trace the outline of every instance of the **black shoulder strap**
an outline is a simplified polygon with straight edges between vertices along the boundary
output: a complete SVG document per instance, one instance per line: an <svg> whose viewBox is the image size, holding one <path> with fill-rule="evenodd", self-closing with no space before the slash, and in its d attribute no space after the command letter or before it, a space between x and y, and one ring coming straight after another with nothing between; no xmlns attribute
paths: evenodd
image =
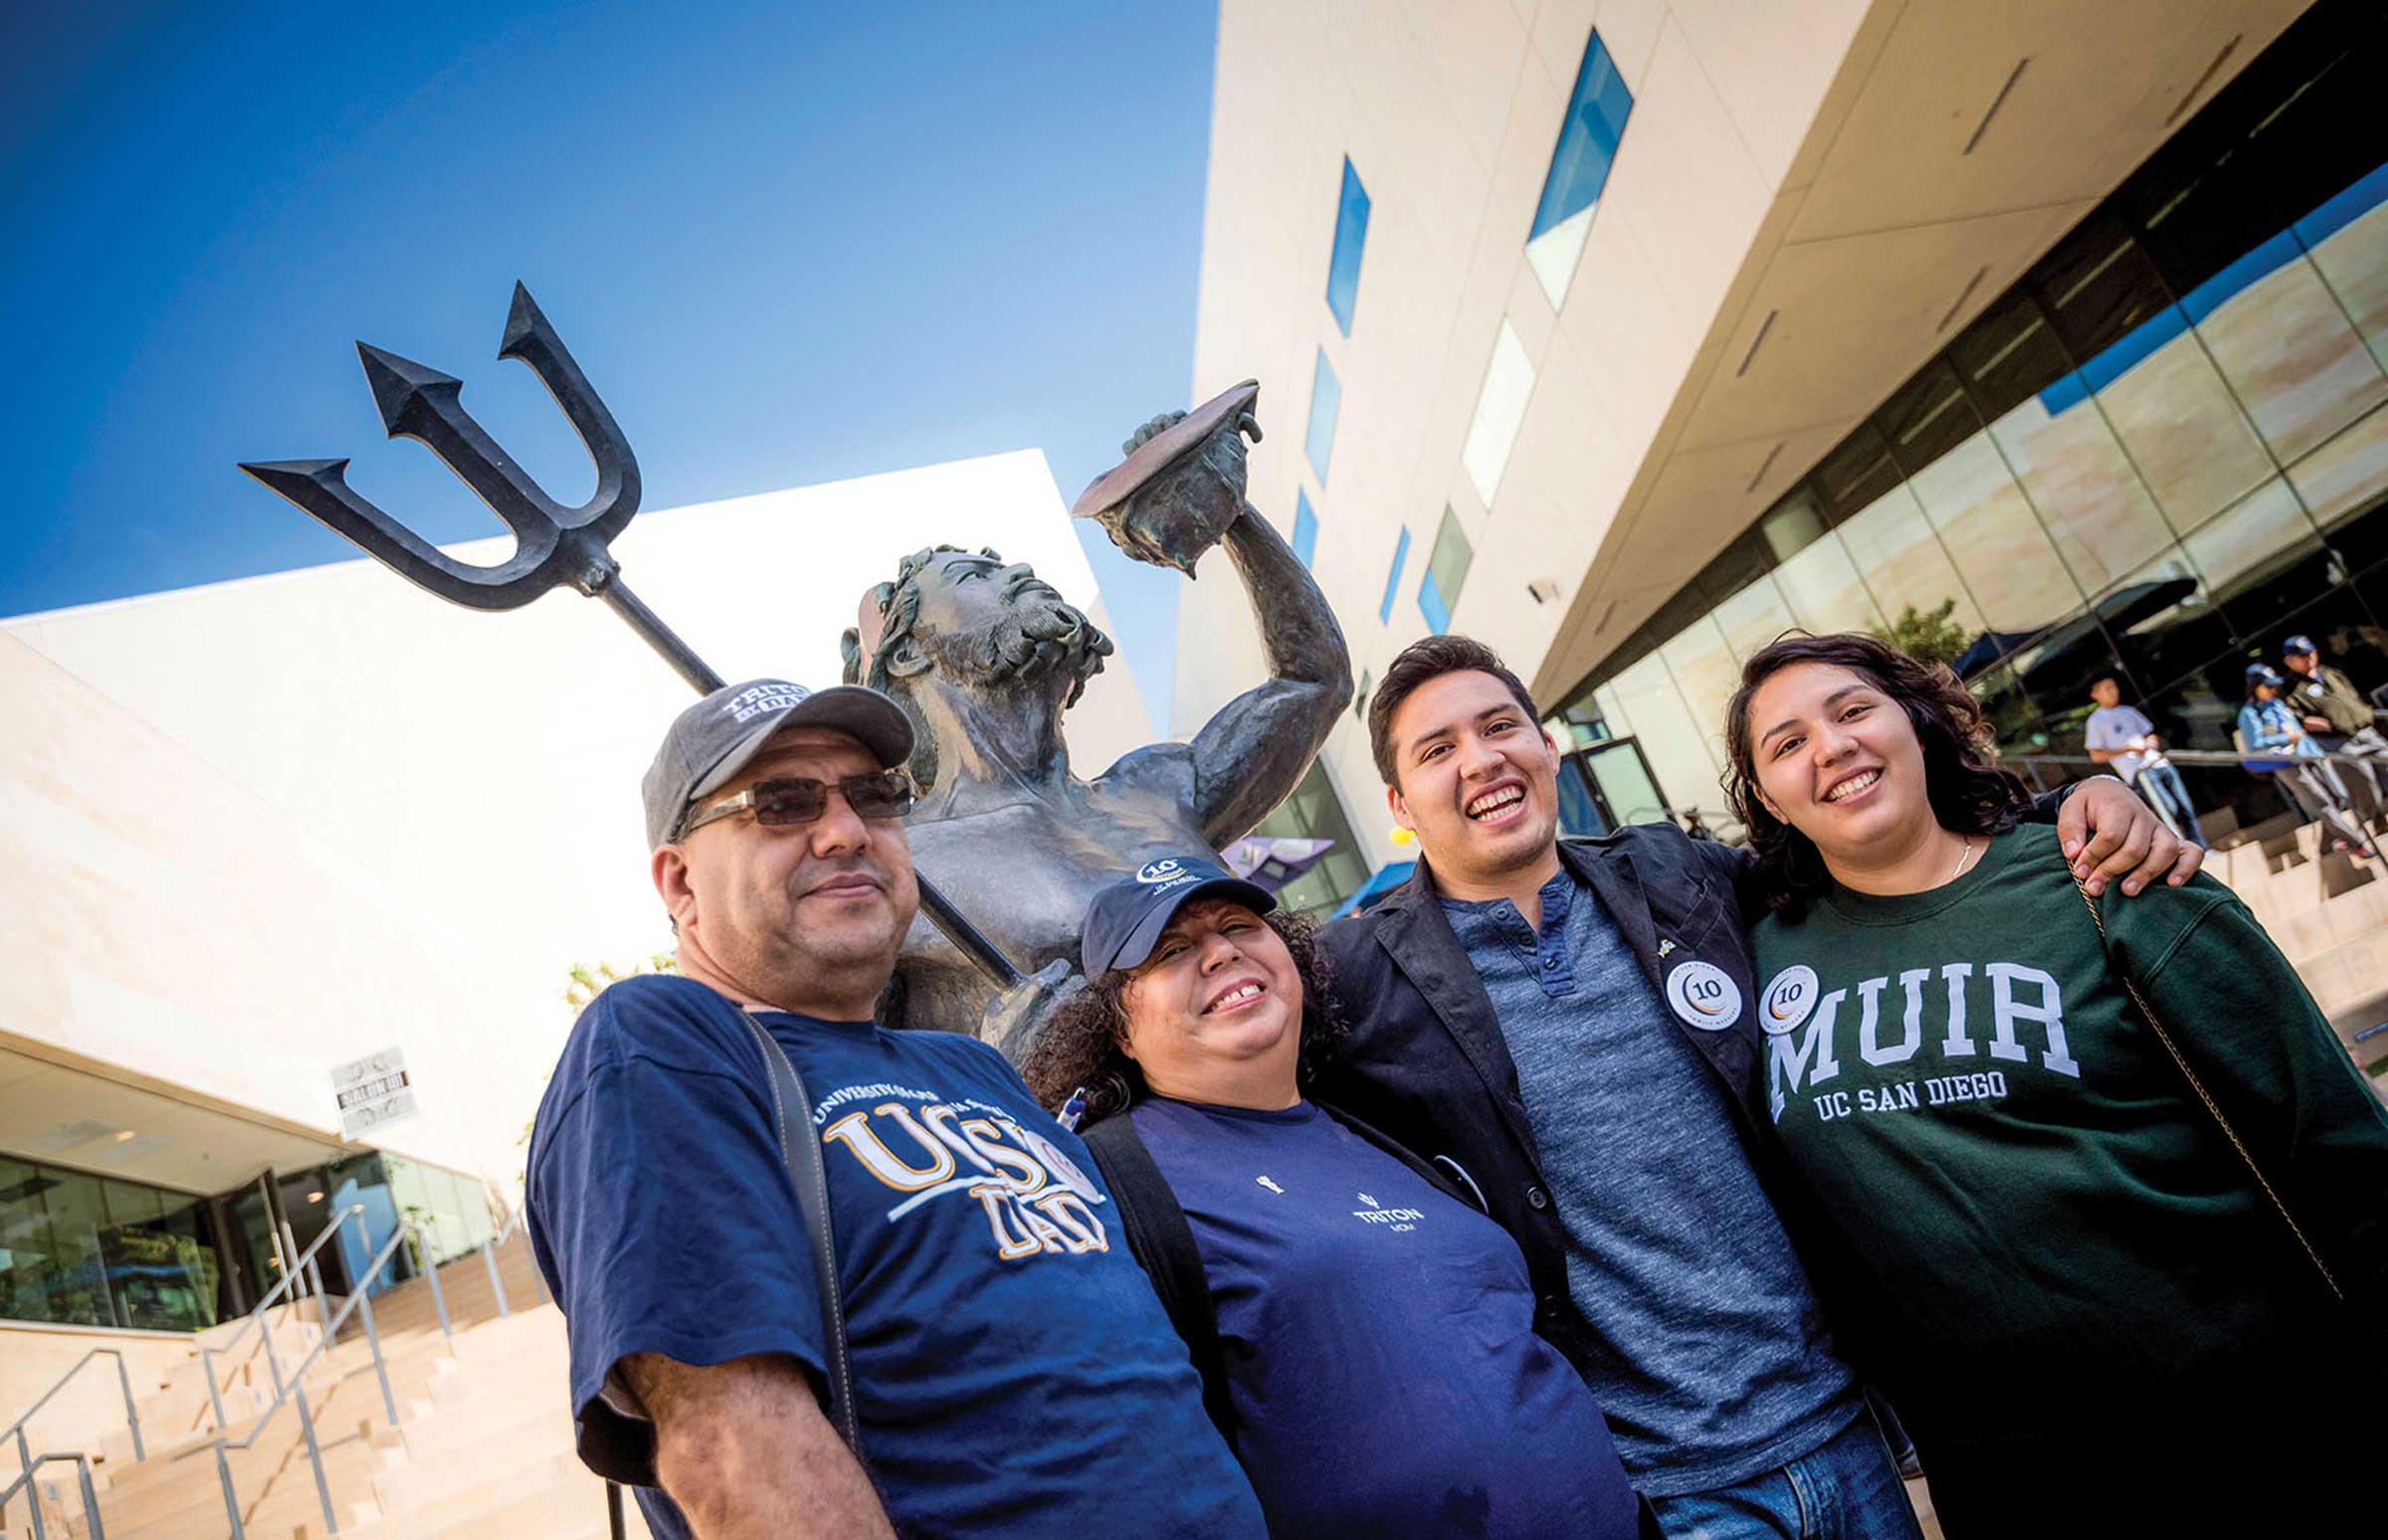
<svg viewBox="0 0 2388 1540"><path fill-rule="evenodd" d="M761 1049L768 1070L782 1156L791 1178L814 1265L821 1305L828 1418L859 1463L864 1459L852 1387L852 1375L825 1168L818 1139L813 1136L809 1121L810 1098L797 1071L779 1045L748 1011L741 1009L740 1016Z"/></svg>
<svg viewBox="0 0 2388 1540"><path fill-rule="evenodd" d="M1205 1411L1233 1444L1231 1412L1214 1308L1196 1243L1181 1206L1123 1111L1082 1130L1082 1135L1101 1174L1133 1255L1146 1274L1201 1377Z"/></svg>

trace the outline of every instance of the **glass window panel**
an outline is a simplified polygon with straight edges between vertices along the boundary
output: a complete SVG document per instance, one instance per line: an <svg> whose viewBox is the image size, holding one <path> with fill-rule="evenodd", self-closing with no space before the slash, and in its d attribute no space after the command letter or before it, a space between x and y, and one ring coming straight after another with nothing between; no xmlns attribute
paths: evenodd
<svg viewBox="0 0 2388 1540"><path fill-rule="evenodd" d="M1973 392L1980 410L1994 420L2071 373L2072 365L2039 303L2027 292L2014 292L1996 301L1952 343L1946 355Z"/></svg>
<svg viewBox="0 0 2388 1540"><path fill-rule="evenodd" d="M1933 358L1876 414L1875 422L1899 469L1910 478L1981 431L1981 424L1948 362Z"/></svg>
<svg viewBox="0 0 2388 1540"><path fill-rule="evenodd" d="M2012 758L2050 753L2054 738L2017 670L2001 662L1975 674L1966 684L1981 705L2001 755ZM2037 768L2042 783L2051 785L2068 777L2065 770L2042 766ZM2029 782L2035 777L2019 768Z"/></svg>
<svg viewBox="0 0 2388 1540"><path fill-rule="evenodd" d="M47 1322L51 1317L49 1298L55 1281L53 1271L57 1255L41 1194L51 1181L37 1166L0 1158L0 1317Z"/></svg>
<svg viewBox="0 0 2388 1540"><path fill-rule="evenodd" d="M1635 731L1616 685L1613 681L1594 690L1594 701L1602 719L1602 738L1632 735Z"/></svg>
<svg viewBox="0 0 2388 1540"><path fill-rule="evenodd" d="M1618 745L1578 756L1572 761L1582 767L1620 824L1665 822L1668 803L1633 745ZM1717 800L1689 796L1679 807Z"/></svg>
<svg viewBox="0 0 2388 1540"><path fill-rule="evenodd" d="M2388 366L2388 165L2383 165L2297 226L2315 269L2383 366Z"/></svg>
<svg viewBox="0 0 2388 1540"><path fill-rule="evenodd" d="M1450 621L1449 607L1432 572L1423 575L1417 601L1421 615L1432 634L1443 635L1449 631Z"/></svg>
<svg viewBox="0 0 2388 1540"><path fill-rule="evenodd" d="M1771 574L1778 591L1783 595L1797 624L1819 634L1866 630L1884 620L1845 548L1841 533L1834 532L1799 551Z"/></svg>
<svg viewBox="0 0 2388 1540"><path fill-rule="evenodd" d="M105 1225L100 1179L54 1168L45 1168L41 1174L48 1182L40 1197L49 1219L52 1248L47 1302L52 1322L93 1325L120 1325L105 1287L100 1236Z"/></svg>
<svg viewBox="0 0 2388 1540"><path fill-rule="evenodd" d="M2184 532L2207 520L2275 473L2271 462L2197 340L2177 333L2106 383L2091 381L2101 408L2173 527Z"/></svg>
<svg viewBox="0 0 2388 1540"><path fill-rule="evenodd" d="M2327 585L2322 542L2287 484L2277 479L2221 516L2185 536L2183 543L2242 641L2274 640L2278 617L2311 598Z"/></svg>
<svg viewBox="0 0 2388 1540"><path fill-rule="evenodd" d="M1561 125L1525 249L1527 260L1554 308L1562 303L1634 101L1596 30L1590 36Z"/></svg>
<svg viewBox="0 0 2388 1540"><path fill-rule="evenodd" d="M1429 561L1429 573L1446 606L1455 606L1459 600L1472 563L1472 547L1452 509L1447 505L1443 513Z"/></svg>
<svg viewBox="0 0 2388 1540"><path fill-rule="evenodd" d="M1312 394L1305 441L1305 454L1321 486L1325 483L1339 414L1340 384L1321 347L1316 357Z"/></svg>
<svg viewBox="0 0 2388 1540"><path fill-rule="evenodd" d="M1406 526L1400 530L1380 606L1380 622L1389 622L1410 545L1410 535Z"/></svg>
<svg viewBox="0 0 2388 1540"><path fill-rule="evenodd" d="M2388 490L2388 406L2375 409L2289 468L2288 479L2316 524L2328 531Z"/></svg>
<svg viewBox="0 0 2388 1540"><path fill-rule="evenodd" d="M2229 625L2185 550L2173 544L2127 575L2098 601L2118 648L2121 662L2139 687L2157 687L2178 679L2235 646Z"/></svg>
<svg viewBox="0 0 2388 1540"><path fill-rule="evenodd" d="M1704 617L1662 646L1659 653L1702 738L1702 749L1711 763L1720 769L1725 763L1722 730L1726 706L1738 682L1738 665L1713 617ZM1670 786L1675 796L1706 795L1713 790L1713 776L1696 787Z"/></svg>
<svg viewBox="0 0 2388 1540"><path fill-rule="evenodd" d="M1634 724L1636 739L1663 793L1681 805L1698 805L1716 800L1719 766L1708 746L1708 732L1692 716L1659 655L1653 654L1619 674L1611 684L1621 703L1621 714ZM1611 802L1621 821L1641 821Z"/></svg>
<svg viewBox="0 0 2388 1540"><path fill-rule="evenodd" d="M1329 912L1365 882L1371 871L1344 808L1323 765L1314 761L1296 790L1253 830L1256 835L1279 838L1327 839L1335 843L1318 864L1280 891L1280 898L1288 907L1306 913Z"/></svg>
<svg viewBox="0 0 2388 1540"><path fill-rule="evenodd" d="M1790 607L1770 577L1763 577L1716 608L1713 618L1736 665L1736 688L1738 662L1773 641L1797 624Z"/></svg>
<svg viewBox="0 0 2388 1540"><path fill-rule="evenodd" d="M1484 504L1491 507L1536 383L1532 362L1506 316L1501 321L1462 455L1463 463Z"/></svg>
<svg viewBox="0 0 2388 1540"><path fill-rule="evenodd" d="M1991 437L2037 509L2064 560L2085 587L2096 591L2169 545L2174 536L2102 415L2084 406L2052 413L2043 399L2029 396L1992 426Z"/></svg>
<svg viewBox="0 0 2388 1540"><path fill-rule="evenodd" d="M216 1323L227 1303L223 1296L224 1281L215 1242L215 1231L205 1201L179 1194L162 1194L163 1205L155 1230L172 1241L173 1269L161 1287L160 1304L170 1323L161 1329L198 1330Z"/></svg>
<svg viewBox="0 0 2388 1540"><path fill-rule="evenodd" d="M2271 264L2269 270L2224 293L2244 276L2238 268L2227 269L2206 287L2215 292L2209 305L2198 290L2183 300L2216 364L2276 456L2284 464L2295 462L2388 395L2388 380L2311 264L2302 260L2293 238L2285 232L2251 255L2251 263Z"/></svg>
<svg viewBox="0 0 2388 1540"><path fill-rule="evenodd" d="M1813 489L1804 485L1795 489L1765 514L1758 526L1759 540L1774 563L1784 563L1826 535L1828 525Z"/></svg>
<svg viewBox="0 0 2388 1540"><path fill-rule="evenodd" d="M1901 478L1879 432L1870 423L1860 425L1849 438L1824 458L1809 481L1830 522L1837 524L1874 504L1897 485Z"/></svg>
<svg viewBox="0 0 2388 1540"><path fill-rule="evenodd" d="M1317 527L1317 519L1304 490L1297 487L1295 518L1291 548L1305 568L1312 564Z"/></svg>
<svg viewBox="0 0 2388 1540"><path fill-rule="evenodd" d="M2088 374L2093 390L2186 327L2154 266L2123 223L2112 214L2100 210L2078 227L2035 269L2029 284L2074 361Z"/></svg>
<svg viewBox="0 0 2388 1540"><path fill-rule="evenodd" d="M1956 601L1952 622L1974 634L1985 629L1983 618L1917 502L1903 485L1846 522L1840 528L1842 542L1887 618L1894 618L1905 605L1927 614L1949 599Z"/></svg>
<svg viewBox="0 0 2388 1540"><path fill-rule="evenodd" d="M2083 598L2018 483L1985 433L1943 455L1908 483L1993 630L2015 632L2036 630L2080 607Z"/></svg>
<svg viewBox="0 0 2388 1540"><path fill-rule="evenodd" d="M1358 280L1370 211L1370 201L1348 157L1344 158L1337 217L1325 292L1330 309L1343 335L1350 335Z"/></svg>

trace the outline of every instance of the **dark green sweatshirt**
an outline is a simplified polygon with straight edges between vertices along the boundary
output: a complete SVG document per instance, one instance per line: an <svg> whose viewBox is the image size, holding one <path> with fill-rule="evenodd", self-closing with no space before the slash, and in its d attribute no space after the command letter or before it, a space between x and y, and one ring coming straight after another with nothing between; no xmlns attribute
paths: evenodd
<svg viewBox="0 0 2388 1540"><path fill-rule="evenodd" d="M2117 966L2128 971L2357 1306L2339 1312L2294 1239L2127 997L2048 827L2026 826L1992 840L1968 872L1935 890L1886 899L1834 888L1794 924L1769 916L1754 928L1770 1107L1786 1158L1814 1193L1824 1249L1850 1275L1834 1327L1865 1344L1869 1368L1921 1437L1996 1441L2171 1403L2281 1365L2284 1355L2328 1356L2331 1336L2378 1312L2388 1268L2388 1119L2293 972L2240 900L2213 878L2098 899Z"/></svg>

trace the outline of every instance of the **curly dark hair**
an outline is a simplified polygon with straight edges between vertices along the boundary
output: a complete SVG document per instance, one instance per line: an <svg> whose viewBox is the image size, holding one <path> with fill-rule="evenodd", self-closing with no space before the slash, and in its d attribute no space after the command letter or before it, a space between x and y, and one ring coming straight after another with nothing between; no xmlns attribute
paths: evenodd
<svg viewBox="0 0 2388 1540"><path fill-rule="evenodd" d="M1758 885L1769 907L1795 920L1829 881L1820 852L1809 839L1768 812L1760 797L1755 766L1756 741L1749 711L1757 689L1778 672L1805 663L1847 668L1901 706L1922 747L1928 801L1939 824L1957 834L1996 835L2014 828L2033 803L2022 779L1997 765L1991 731L1979 704L1947 666L1923 664L1871 635L1789 633L1751 655L1744 663L1739 685L1727 708L1726 737L1729 765L1722 787L1758 858Z"/></svg>
<svg viewBox="0 0 2388 1540"><path fill-rule="evenodd" d="M1125 1109L1148 1091L1140 1069L1123 1051L1129 1021L1124 1000L1129 971L1113 968L1058 1008L1020 1068L1039 1104L1057 1112L1079 1086L1089 1093L1081 1128ZM1303 991L1296 1074L1297 1085L1308 1085L1348 1029L1329 994L1329 964L1316 939L1317 925L1306 916L1281 908L1263 917L1288 948Z"/></svg>

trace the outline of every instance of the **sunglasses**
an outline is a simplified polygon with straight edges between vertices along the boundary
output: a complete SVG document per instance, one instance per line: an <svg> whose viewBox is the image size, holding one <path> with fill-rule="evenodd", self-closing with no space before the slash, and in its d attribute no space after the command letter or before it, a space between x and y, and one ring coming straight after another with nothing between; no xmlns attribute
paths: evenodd
<svg viewBox="0 0 2388 1540"><path fill-rule="evenodd" d="M689 820L681 829L681 840L706 824L741 813L751 813L758 825L769 827L802 826L823 817L833 787L858 817L865 820L886 820L903 817L913 806L914 788L907 774L899 768L875 773L848 777L832 783L806 777L768 780L712 805Z"/></svg>

